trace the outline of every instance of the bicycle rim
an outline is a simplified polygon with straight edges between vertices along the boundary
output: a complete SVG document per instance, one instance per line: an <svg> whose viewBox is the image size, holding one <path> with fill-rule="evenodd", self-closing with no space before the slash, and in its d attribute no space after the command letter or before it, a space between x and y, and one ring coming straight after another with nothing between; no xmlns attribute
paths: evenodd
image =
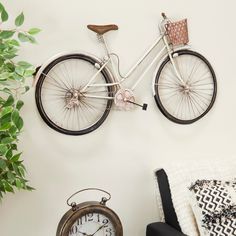
<svg viewBox="0 0 236 236"><path fill-rule="evenodd" d="M170 120L176 123L183 124L190 124L198 120L208 113L215 101L217 90L217 84L214 71L212 67L205 57L195 52L187 50L182 50L173 53L174 58L173 59L179 73L184 82L183 84L177 77L169 57L162 63L157 73L155 83L155 100L161 112Z"/></svg>
<svg viewBox="0 0 236 236"><path fill-rule="evenodd" d="M81 54L71 54L58 58L49 64L43 71L40 76L36 86L36 91L35 95L37 107L42 118L50 127L59 132L70 135L81 135L91 132L99 127L104 121L109 113L112 103L112 99L108 99L109 97L113 97L112 87L104 85L112 82L106 69L103 69L96 77L93 84L100 84L104 86L92 86L82 90L94 74L98 71L97 67L99 64L96 60L89 56Z"/></svg>

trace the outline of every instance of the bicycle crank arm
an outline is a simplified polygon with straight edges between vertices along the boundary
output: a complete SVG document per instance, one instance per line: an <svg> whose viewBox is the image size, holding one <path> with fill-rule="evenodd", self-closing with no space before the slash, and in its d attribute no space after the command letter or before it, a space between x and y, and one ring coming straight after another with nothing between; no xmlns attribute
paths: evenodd
<svg viewBox="0 0 236 236"><path fill-rule="evenodd" d="M147 108L148 104L144 103L143 105L138 104L129 100L126 100L126 102L133 104L137 106L142 107L142 110L147 110Z"/></svg>

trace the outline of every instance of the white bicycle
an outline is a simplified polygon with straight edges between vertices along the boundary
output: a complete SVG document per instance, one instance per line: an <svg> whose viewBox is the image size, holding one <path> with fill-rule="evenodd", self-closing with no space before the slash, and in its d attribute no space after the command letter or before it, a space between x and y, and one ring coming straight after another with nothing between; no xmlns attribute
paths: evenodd
<svg viewBox="0 0 236 236"><path fill-rule="evenodd" d="M119 57L114 53L110 51L104 36L104 34L112 30L118 30L118 25L88 25L87 27L96 33L105 50L105 55L102 60L88 54L80 53L76 53L66 54L54 57L38 68L36 75L36 90L35 95L37 107L42 118L51 128L62 133L70 135L82 135L91 132L99 127L106 119L110 111L114 100L115 105L121 109L129 110L135 106L141 106L143 110L147 110L147 104L140 105L136 101L134 93L135 89L139 84L153 65L159 60L159 66L157 67L153 84L153 92L156 103L162 113L171 121L181 124L190 124L202 118L212 107L216 98L217 88L216 76L212 67L205 57L196 52L188 50L186 44L188 43L187 24L187 19L176 22L172 22L162 13L163 19L159 25L160 31L160 35L147 51L127 73L122 77L119 66ZM150 53L161 41L164 45L159 52L141 74L131 87L127 88L125 82L136 70L139 66Z"/></svg>

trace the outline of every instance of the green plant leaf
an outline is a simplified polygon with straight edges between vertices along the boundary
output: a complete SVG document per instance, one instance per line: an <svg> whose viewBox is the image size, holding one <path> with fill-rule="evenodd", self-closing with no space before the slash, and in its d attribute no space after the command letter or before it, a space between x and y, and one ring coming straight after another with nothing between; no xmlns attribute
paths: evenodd
<svg viewBox="0 0 236 236"><path fill-rule="evenodd" d="M17 56L17 54L11 53L6 53L3 55L5 59L12 59Z"/></svg>
<svg viewBox="0 0 236 236"><path fill-rule="evenodd" d="M27 35L23 33L18 33L18 37L21 42L29 42L30 41Z"/></svg>
<svg viewBox="0 0 236 236"><path fill-rule="evenodd" d="M4 59L2 58L0 58L0 65L1 67L4 63Z"/></svg>
<svg viewBox="0 0 236 236"><path fill-rule="evenodd" d="M19 190L20 189L22 188L22 184L20 180L17 178L15 181L16 186Z"/></svg>
<svg viewBox="0 0 236 236"><path fill-rule="evenodd" d="M23 77L20 75L16 73L14 73L13 76L12 76L15 81L17 81L22 82L23 81Z"/></svg>
<svg viewBox="0 0 236 236"><path fill-rule="evenodd" d="M18 46L16 47L20 46L19 42L17 40L13 39L9 41L9 44L14 46Z"/></svg>
<svg viewBox="0 0 236 236"><path fill-rule="evenodd" d="M25 79L32 76L34 72L33 67L31 64L23 60L18 62L15 58L19 51L20 42L25 42L36 43L34 36L40 32L40 29L36 28L32 28L27 31L23 31L20 27L24 22L24 14L22 11L15 19L15 23L16 27L8 28L4 30L4 27L0 29L0 108L0 185L0 202L5 192L14 192L14 188L32 190L34 189L27 185L28 182L25 178L25 174L26 170L21 159L21 155L17 146L19 136L23 127L23 120L19 113L20 110L24 104L23 101L15 99L15 84L20 86L19 90L23 95L23 92L29 90L29 86L25 86ZM9 17L4 5L0 2L0 15L2 22L7 21Z"/></svg>
<svg viewBox="0 0 236 236"><path fill-rule="evenodd" d="M18 49L19 48L11 47L12 46L8 47L7 52L7 53L14 54L12 53L17 53Z"/></svg>
<svg viewBox="0 0 236 236"><path fill-rule="evenodd" d="M6 162L2 159L0 159L0 169L4 170L7 166Z"/></svg>
<svg viewBox="0 0 236 236"><path fill-rule="evenodd" d="M11 136L15 137L16 135L17 129L15 125L12 125L9 130L9 132L11 135ZM13 149L13 148L12 147L12 149Z"/></svg>
<svg viewBox="0 0 236 236"><path fill-rule="evenodd" d="M8 20L8 14L6 10L5 9L4 7L1 12L1 16L2 22L4 22Z"/></svg>
<svg viewBox="0 0 236 236"><path fill-rule="evenodd" d="M8 123L5 123L0 126L0 131L5 131L9 129L12 125L9 121Z"/></svg>
<svg viewBox="0 0 236 236"><path fill-rule="evenodd" d="M5 88L0 91L2 91L8 94L12 94L10 89L9 89L5 87Z"/></svg>
<svg viewBox="0 0 236 236"><path fill-rule="evenodd" d="M26 185L26 189L29 191L32 191L36 189L30 186Z"/></svg>
<svg viewBox="0 0 236 236"><path fill-rule="evenodd" d="M16 126L19 131L23 128L23 124L24 124L23 120L20 116L16 124Z"/></svg>
<svg viewBox="0 0 236 236"><path fill-rule="evenodd" d="M18 110L20 110L24 104L25 103L21 100L18 100L16 104L17 111Z"/></svg>
<svg viewBox="0 0 236 236"><path fill-rule="evenodd" d="M15 173L19 176L20 176L20 173L18 169L18 165L14 163L12 163L12 166Z"/></svg>
<svg viewBox="0 0 236 236"><path fill-rule="evenodd" d="M0 113L0 117L2 117L7 114L12 112L13 111L13 107L12 106L8 106L3 108L2 109Z"/></svg>
<svg viewBox="0 0 236 236"><path fill-rule="evenodd" d="M3 30L2 32L1 30L0 37L2 39L6 39L10 38L14 35L15 31L11 30Z"/></svg>
<svg viewBox="0 0 236 236"><path fill-rule="evenodd" d="M36 43L36 41L34 37L28 34L20 32L19 34L18 32L18 37L21 42L27 42Z"/></svg>
<svg viewBox="0 0 236 236"><path fill-rule="evenodd" d="M5 155L5 153L6 153L8 149L6 145L2 144L0 144L0 153L1 155ZM1 160L1 159L0 158L0 160Z"/></svg>
<svg viewBox="0 0 236 236"><path fill-rule="evenodd" d="M5 131L9 129L12 125L11 123L4 123L4 124L0 126L0 131Z"/></svg>
<svg viewBox="0 0 236 236"><path fill-rule="evenodd" d="M21 14L17 16L15 20L15 24L17 27L22 25L24 22L24 16L23 11Z"/></svg>
<svg viewBox="0 0 236 236"><path fill-rule="evenodd" d="M36 40L33 36L29 35L28 34L29 41L34 44L35 42L36 44Z"/></svg>
<svg viewBox="0 0 236 236"><path fill-rule="evenodd" d="M11 123L11 113L9 113L0 118L0 120L1 124L10 123Z"/></svg>
<svg viewBox="0 0 236 236"><path fill-rule="evenodd" d="M19 154L15 154L11 159L11 161L16 162L18 161L22 153L17 153Z"/></svg>
<svg viewBox="0 0 236 236"><path fill-rule="evenodd" d="M24 161L21 161L21 166L20 164L21 168L23 168L23 169L26 173L26 168L25 167L22 163ZM29 182L27 180L24 181Z"/></svg>
<svg viewBox="0 0 236 236"><path fill-rule="evenodd" d="M10 159L12 157L13 153L12 154L12 149L9 149L6 153L6 155L5 155L7 159Z"/></svg>
<svg viewBox="0 0 236 236"><path fill-rule="evenodd" d="M3 12L1 11L5 9L3 5L0 3L0 12Z"/></svg>
<svg viewBox="0 0 236 236"><path fill-rule="evenodd" d="M6 193L5 186L4 188L3 182L5 181L0 181L0 188L3 193Z"/></svg>
<svg viewBox="0 0 236 236"><path fill-rule="evenodd" d="M19 114L18 110L14 110L12 113L12 116L11 117L13 122L17 127L17 123L19 119Z"/></svg>
<svg viewBox="0 0 236 236"><path fill-rule="evenodd" d="M22 66L17 66L15 69L15 71L18 75L23 76L24 74L24 68L20 67Z"/></svg>
<svg viewBox="0 0 236 236"><path fill-rule="evenodd" d="M21 178L22 177L25 177L25 172L24 167L23 169L20 165L18 168L18 169L20 173Z"/></svg>
<svg viewBox="0 0 236 236"><path fill-rule="evenodd" d="M31 64L25 61L20 61L16 64L24 68L25 69L31 68L33 66Z"/></svg>
<svg viewBox="0 0 236 236"><path fill-rule="evenodd" d="M15 193L14 192L14 190L10 184L6 181L3 182L3 183L6 191L9 192Z"/></svg>
<svg viewBox="0 0 236 236"><path fill-rule="evenodd" d="M0 98L0 103L1 105L5 103L5 101L1 96Z"/></svg>
<svg viewBox="0 0 236 236"><path fill-rule="evenodd" d="M8 144L13 142L14 140L15 142L15 139L10 137L5 137L7 138L3 138L1 141L1 144Z"/></svg>
<svg viewBox="0 0 236 236"><path fill-rule="evenodd" d="M13 150L17 150L17 146L14 142L14 144L11 144L12 151Z"/></svg>
<svg viewBox="0 0 236 236"><path fill-rule="evenodd" d="M0 74L0 81L2 81L6 80L10 77L10 73L8 72L4 72Z"/></svg>
<svg viewBox="0 0 236 236"><path fill-rule="evenodd" d="M10 95L7 100L3 105L3 107L5 107L12 106L14 103L14 97L11 95Z"/></svg>
<svg viewBox="0 0 236 236"><path fill-rule="evenodd" d="M26 70L24 74L25 77L30 77L34 74L35 70Z"/></svg>
<svg viewBox="0 0 236 236"><path fill-rule="evenodd" d="M10 181L12 183L14 181L15 177L15 175L10 171L8 171L7 174L8 181Z"/></svg>
<svg viewBox="0 0 236 236"><path fill-rule="evenodd" d="M37 28L32 28L27 32L32 35L38 34L41 30Z"/></svg>
<svg viewBox="0 0 236 236"><path fill-rule="evenodd" d="M5 63L5 66L9 73L10 72L14 72L15 70L15 65L13 63L7 62L9 63Z"/></svg>
<svg viewBox="0 0 236 236"><path fill-rule="evenodd" d="M0 49L2 52L9 47L7 43L9 41L5 41L5 42L0 44Z"/></svg>

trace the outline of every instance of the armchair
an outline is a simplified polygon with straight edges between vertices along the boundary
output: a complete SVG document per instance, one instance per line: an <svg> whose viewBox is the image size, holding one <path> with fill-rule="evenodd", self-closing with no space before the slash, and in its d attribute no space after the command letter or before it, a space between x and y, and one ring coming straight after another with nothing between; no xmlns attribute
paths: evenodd
<svg viewBox="0 0 236 236"><path fill-rule="evenodd" d="M161 199L165 220L165 222L157 222L149 224L146 229L146 236L187 236L181 232L181 229L177 219L176 213L172 202L170 189L167 175L163 169L161 169L155 172L156 175L160 192Z"/></svg>

